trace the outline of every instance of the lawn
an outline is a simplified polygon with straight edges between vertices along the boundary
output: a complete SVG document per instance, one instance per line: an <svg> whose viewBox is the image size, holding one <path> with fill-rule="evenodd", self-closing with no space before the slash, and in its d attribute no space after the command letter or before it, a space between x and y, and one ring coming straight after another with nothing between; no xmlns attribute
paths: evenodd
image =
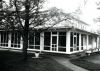
<svg viewBox="0 0 100 71"><path fill-rule="evenodd" d="M74 59L70 60L70 62L76 65L86 69L90 71L100 71L100 64L96 64L91 62L89 62L85 60L83 59L85 58L77 58L79 59Z"/></svg>
<svg viewBox="0 0 100 71"><path fill-rule="evenodd" d="M28 60L26 61L22 61L22 53L19 53L7 51L0 51L0 61L1 59L0 64L0 71L2 70L3 71L73 71L60 64L56 61L51 58L44 56L40 56L43 58L37 58L39 59L33 58L31 58L35 55L33 54L28 54Z"/></svg>

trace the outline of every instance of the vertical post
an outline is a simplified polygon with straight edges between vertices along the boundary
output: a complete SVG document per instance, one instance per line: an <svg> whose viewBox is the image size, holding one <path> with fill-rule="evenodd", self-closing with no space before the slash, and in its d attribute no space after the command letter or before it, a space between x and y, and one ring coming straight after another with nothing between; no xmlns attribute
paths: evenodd
<svg viewBox="0 0 100 71"><path fill-rule="evenodd" d="M66 33L66 53L70 53L70 33L72 32L68 31Z"/></svg>
<svg viewBox="0 0 100 71"><path fill-rule="evenodd" d="M97 36L96 46L98 49L99 52L99 46L98 45L99 41L99 37Z"/></svg>
<svg viewBox="0 0 100 71"><path fill-rule="evenodd" d="M91 47L93 50L94 46L94 36L92 36L92 45Z"/></svg>
<svg viewBox="0 0 100 71"><path fill-rule="evenodd" d="M81 34L79 34L79 51L81 51Z"/></svg>
<svg viewBox="0 0 100 71"><path fill-rule="evenodd" d="M24 38L20 37L20 49L23 49L23 39Z"/></svg>
<svg viewBox="0 0 100 71"><path fill-rule="evenodd" d="M89 38L87 34L86 38L87 36L86 41L87 39L86 46L86 51L88 48L88 42Z"/></svg>
<svg viewBox="0 0 100 71"><path fill-rule="evenodd" d="M9 33L8 36L9 40L8 38L8 49L12 48L11 47L11 33Z"/></svg>
<svg viewBox="0 0 100 71"><path fill-rule="evenodd" d="M43 51L44 47L44 32L41 32L40 35L40 52Z"/></svg>
<svg viewBox="0 0 100 71"><path fill-rule="evenodd" d="M50 47L50 51L52 51L52 31L50 35L51 35Z"/></svg>

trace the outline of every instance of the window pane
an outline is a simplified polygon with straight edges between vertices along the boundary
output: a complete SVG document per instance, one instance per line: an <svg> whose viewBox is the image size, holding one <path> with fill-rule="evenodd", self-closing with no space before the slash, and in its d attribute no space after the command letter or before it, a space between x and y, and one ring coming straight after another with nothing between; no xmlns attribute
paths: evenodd
<svg viewBox="0 0 100 71"><path fill-rule="evenodd" d="M73 36L71 34L70 39L70 46L73 47Z"/></svg>
<svg viewBox="0 0 100 71"><path fill-rule="evenodd" d="M40 46L35 46L35 49L40 49Z"/></svg>
<svg viewBox="0 0 100 71"><path fill-rule="evenodd" d="M34 36L31 36L29 40L29 45L34 45Z"/></svg>
<svg viewBox="0 0 100 71"><path fill-rule="evenodd" d="M50 36L52 34L49 32L45 32L44 35L46 36Z"/></svg>
<svg viewBox="0 0 100 71"><path fill-rule="evenodd" d="M66 32L59 32L59 36L62 35L66 36Z"/></svg>
<svg viewBox="0 0 100 71"><path fill-rule="evenodd" d="M44 45L46 45L50 46L50 42L51 38L50 36L45 36L44 39Z"/></svg>
<svg viewBox="0 0 100 71"><path fill-rule="evenodd" d="M81 36L81 46L83 46L83 36Z"/></svg>
<svg viewBox="0 0 100 71"><path fill-rule="evenodd" d="M73 48L70 48L70 52L73 52Z"/></svg>
<svg viewBox="0 0 100 71"><path fill-rule="evenodd" d="M33 49L34 46L29 46L29 49Z"/></svg>
<svg viewBox="0 0 100 71"><path fill-rule="evenodd" d="M14 33L12 33L11 38L11 43L14 43Z"/></svg>
<svg viewBox="0 0 100 71"><path fill-rule="evenodd" d="M57 32L52 32L52 34L57 34Z"/></svg>
<svg viewBox="0 0 100 71"><path fill-rule="evenodd" d="M52 44L57 44L57 36L52 36Z"/></svg>
<svg viewBox="0 0 100 71"><path fill-rule="evenodd" d="M1 43L3 43L3 33L1 33Z"/></svg>
<svg viewBox="0 0 100 71"><path fill-rule="evenodd" d="M44 35L44 45L46 45L50 46L51 39L51 35L50 32L45 32Z"/></svg>
<svg viewBox="0 0 100 71"><path fill-rule="evenodd" d="M59 48L58 46L58 51L66 52L66 48Z"/></svg>
<svg viewBox="0 0 100 71"><path fill-rule="evenodd" d="M20 37L18 33L12 33L11 36L11 47L14 47L19 48L21 46L17 44L20 44Z"/></svg>
<svg viewBox="0 0 100 71"><path fill-rule="evenodd" d="M76 37L74 37L74 44L76 44Z"/></svg>
<svg viewBox="0 0 100 71"><path fill-rule="evenodd" d="M35 37L35 45L40 45L40 34L37 34Z"/></svg>
<svg viewBox="0 0 100 71"><path fill-rule="evenodd" d="M66 46L66 36L59 36L59 41L58 45L61 46L67 47Z"/></svg>
<svg viewBox="0 0 100 71"><path fill-rule="evenodd" d="M45 45L44 50L50 50L50 47L46 47Z"/></svg>
<svg viewBox="0 0 100 71"><path fill-rule="evenodd" d="M77 36L77 46L79 46L79 36Z"/></svg>

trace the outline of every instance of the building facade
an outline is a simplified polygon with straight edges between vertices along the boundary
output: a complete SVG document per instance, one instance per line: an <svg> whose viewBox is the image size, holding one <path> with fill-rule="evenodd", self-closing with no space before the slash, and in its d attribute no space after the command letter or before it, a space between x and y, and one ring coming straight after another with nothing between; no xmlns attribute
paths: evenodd
<svg viewBox="0 0 100 71"><path fill-rule="evenodd" d="M70 54L80 52L92 50L92 52L98 52L100 50L99 45L99 35L95 32L88 31L88 29L89 25L88 25L82 21L75 19L73 20L75 21L71 20L73 23L74 24L70 23L62 22L50 28L49 29L37 34L36 36L31 37L28 41L28 49L26 50L33 51L39 51L48 52L57 53ZM10 32L8 33L4 31L0 31L0 47L1 49L16 50L22 50L23 46L23 40L21 36L16 32ZM42 27L40 28L38 29L46 29ZM35 32L34 33L35 35Z"/></svg>

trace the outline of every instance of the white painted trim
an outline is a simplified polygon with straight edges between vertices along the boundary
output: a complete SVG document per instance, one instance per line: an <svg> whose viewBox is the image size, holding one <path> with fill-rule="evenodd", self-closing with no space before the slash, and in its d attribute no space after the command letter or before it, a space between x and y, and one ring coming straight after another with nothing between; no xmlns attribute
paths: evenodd
<svg viewBox="0 0 100 71"><path fill-rule="evenodd" d="M88 50L89 40L88 42L89 38L89 35L86 35L87 39L86 37L87 42L86 46L86 50Z"/></svg>
<svg viewBox="0 0 100 71"><path fill-rule="evenodd" d="M59 51L60 52L55 51L43 50L45 52L57 53L67 54L69 54L65 52L61 52Z"/></svg>
<svg viewBox="0 0 100 71"><path fill-rule="evenodd" d="M66 40L67 38L66 43L66 53L70 53L70 31L67 31L66 34Z"/></svg>
<svg viewBox="0 0 100 71"><path fill-rule="evenodd" d="M21 35L20 40L20 48L23 49L23 39Z"/></svg>
<svg viewBox="0 0 100 71"><path fill-rule="evenodd" d="M79 32L79 51L81 51L81 34Z"/></svg>
<svg viewBox="0 0 100 71"><path fill-rule="evenodd" d="M8 36L8 48L11 48L11 33L9 33Z"/></svg>
<svg viewBox="0 0 100 71"><path fill-rule="evenodd" d="M58 40L59 35L57 31L57 53L58 51L58 42L59 38Z"/></svg>
<svg viewBox="0 0 100 71"><path fill-rule="evenodd" d="M50 51L52 51L52 32L50 32L51 38L50 47Z"/></svg>
<svg viewBox="0 0 100 71"><path fill-rule="evenodd" d="M44 32L40 33L40 51L43 51L44 49Z"/></svg>
<svg viewBox="0 0 100 71"><path fill-rule="evenodd" d="M99 41L99 37L97 37L97 41L96 44L97 48L99 48L99 44L98 46Z"/></svg>

